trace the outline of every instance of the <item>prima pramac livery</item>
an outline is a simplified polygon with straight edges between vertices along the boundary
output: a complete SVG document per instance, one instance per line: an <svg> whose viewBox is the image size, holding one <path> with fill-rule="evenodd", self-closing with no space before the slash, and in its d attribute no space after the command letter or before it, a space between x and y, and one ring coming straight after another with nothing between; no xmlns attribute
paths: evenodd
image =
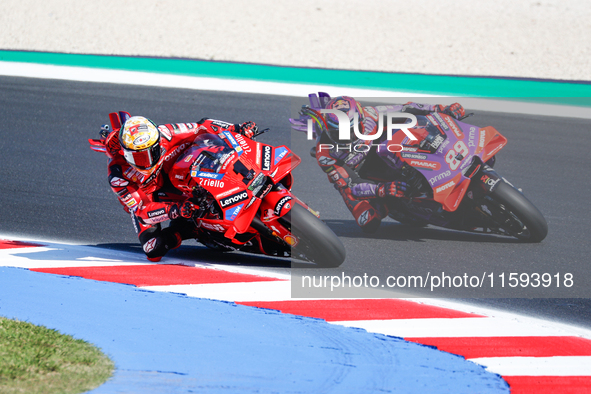
<svg viewBox="0 0 591 394"><path fill-rule="evenodd" d="M448 107L411 103L387 106L363 107L350 97L339 97L331 100L327 93L320 93L321 100L314 94L309 95L311 106L302 107L300 119L291 119L293 129L310 133L313 124L317 143L312 153L342 196L363 231L376 231L382 218L388 216L402 223L423 226L429 224L459 230L512 236L526 242L540 242L546 237L548 229L546 221L541 213L519 190L494 170L495 156L507 143L507 139L493 127L479 127L463 122L466 117L460 104L456 103ZM342 139L338 134L340 125L324 114L326 108L348 111L347 132L351 121L350 138ZM395 117L402 112L408 112L398 121L409 126L375 138L383 130L378 127L382 116Z"/></svg>

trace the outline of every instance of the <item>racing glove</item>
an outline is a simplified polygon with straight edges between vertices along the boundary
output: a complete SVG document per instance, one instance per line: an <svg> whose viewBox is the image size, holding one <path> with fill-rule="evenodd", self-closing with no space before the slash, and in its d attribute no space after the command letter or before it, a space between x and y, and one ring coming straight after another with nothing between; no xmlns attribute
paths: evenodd
<svg viewBox="0 0 591 394"><path fill-rule="evenodd" d="M186 201L180 204L173 204L170 208L168 214L169 218L172 220L178 219L180 217L187 219L191 218L196 210L199 208L189 201Z"/></svg>
<svg viewBox="0 0 591 394"><path fill-rule="evenodd" d="M380 198L389 197L395 197L399 198L401 197L405 197L406 192L407 188L407 184L403 182L399 181L392 182L384 183L379 183L376 192L376 196Z"/></svg>
<svg viewBox="0 0 591 394"><path fill-rule="evenodd" d="M249 121L246 122L239 125L239 131L240 133L248 138L252 138L256 133L258 131L258 127L255 122Z"/></svg>
<svg viewBox="0 0 591 394"><path fill-rule="evenodd" d="M445 107L442 105L438 105L436 106L437 112L441 112L451 116L455 118L455 119L459 119L465 116L465 111L462 105L458 103L454 103L450 105Z"/></svg>

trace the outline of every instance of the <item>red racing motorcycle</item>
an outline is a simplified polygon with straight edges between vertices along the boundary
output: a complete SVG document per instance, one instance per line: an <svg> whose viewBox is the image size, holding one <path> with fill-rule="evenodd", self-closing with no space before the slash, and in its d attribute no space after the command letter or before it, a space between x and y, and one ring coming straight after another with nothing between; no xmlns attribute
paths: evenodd
<svg viewBox="0 0 591 394"><path fill-rule="evenodd" d="M344 261L346 253L341 241L327 225L319 219L317 214L291 192L293 180L292 171L302 160L286 146L274 147L245 137L240 134L223 130L220 134L202 134L196 137L192 145L179 156L168 175L174 187L183 194L178 195L179 202L187 197L200 208L193 218L195 239L210 248L222 251L239 251L281 257L291 257L315 263L318 267L337 267ZM90 139L92 150L105 152L103 141Z"/></svg>

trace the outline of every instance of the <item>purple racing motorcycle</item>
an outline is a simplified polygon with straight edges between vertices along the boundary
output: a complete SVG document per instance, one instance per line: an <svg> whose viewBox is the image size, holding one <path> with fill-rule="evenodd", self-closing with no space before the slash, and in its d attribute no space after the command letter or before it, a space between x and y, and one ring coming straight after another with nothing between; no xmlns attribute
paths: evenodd
<svg viewBox="0 0 591 394"><path fill-rule="evenodd" d="M371 148L363 164L356 171L361 178L382 182L398 180L408 183L407 196L403 198L384 198L390 217L402 223L419 226L432 225L463 231L498 234L515 237L524 242L540 242L547 236L548 228L545 218L523 193L493 169L496 154L506 145L507 139L492 126L482 128L465 123L443 113L432 113L425 116L416 115L417 125L407 129L417 140L412 140L404 130L394 130L391 138L370 144ZM314 119L321 130L325 127L318 111L307 107L302 109L302 115Z"/></svg>

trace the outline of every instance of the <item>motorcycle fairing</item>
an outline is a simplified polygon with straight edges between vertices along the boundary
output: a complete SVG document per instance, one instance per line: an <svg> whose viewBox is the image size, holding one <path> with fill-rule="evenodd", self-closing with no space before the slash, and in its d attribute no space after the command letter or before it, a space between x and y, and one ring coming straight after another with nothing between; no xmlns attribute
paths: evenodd
<svg viewBox="0 0 591 394"><path fill-rule="evenodd" d="M112 128L112 130L118 132L126 121L132 116L127 112L123 111L118 111L120 112L114 112L109 114L110 121Z"/></svg>
<svg viewBox="0 0 591 394"><path fill-rule="evenodd" d="M194 145L187 149L177 160L170 174L175 186L190 197L194 187L198 185L206 190L216 201L222 212L221 219L208 219L203 228L214 227L219 232L224 228L224 236L234 241L236 235L247 232L263 201L275 201L271 188L278 182L290 175L291 170L302 160L284 146L275 148L249 139L237 133L224 131L219 134L204 134L196 138ZM270 160L267 164L263 160L266 151ZM226 148L210 148L217 146L221 141ZM275 219L285 214L288 210L283 210ZM231 156L226 152L227 148L233 150ZM191 177L182 178L189 171ZM205 155L207 160L203 159L201 155Z"/></svg>
<svg viewBox="0 0 591 394"><path fill-rule="evenodd" d="M497 130L492 127L479 128L456 120L450 116L438 113L425 116L417 116L421 127L410 129L412 133L423 138L419 145L410 145L408 140L402 131L395 132L391 143L397 143L403 145L403 151L389 154L395 155L398 160L414 168L424 176L433 190L433 199L441 204L444 210L452 212L458 208L470 184L470 177L474 175L477 171L471 171L476 156L482 163L493 157L508 141Z"/></svg>
<svg viewBox="0 0 591 394"><path fill-rule="evenodd" d="M489 126L484 128L480 129L480 133L484 133L484 144L482 156L482 161L487 162L491 158L506 145L507 139L503 136L492 126Z"/></svg>

